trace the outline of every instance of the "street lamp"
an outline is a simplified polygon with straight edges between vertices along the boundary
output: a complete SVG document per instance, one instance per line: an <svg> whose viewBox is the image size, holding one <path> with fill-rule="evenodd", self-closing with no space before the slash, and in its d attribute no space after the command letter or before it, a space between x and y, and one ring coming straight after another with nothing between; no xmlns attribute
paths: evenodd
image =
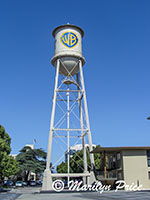
<svg viewBox="0 0 150 200"><path fill-rule="evenodd" d="M146 118L148 119L146 120L150 120L150 116Z"/></svg>

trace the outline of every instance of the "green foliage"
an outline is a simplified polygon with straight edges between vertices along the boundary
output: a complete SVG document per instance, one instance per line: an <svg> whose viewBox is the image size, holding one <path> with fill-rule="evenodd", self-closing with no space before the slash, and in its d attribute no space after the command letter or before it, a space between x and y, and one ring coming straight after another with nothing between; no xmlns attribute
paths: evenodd
<svg viewBox="0 0 150 200"><path fill-rule="evenodd" d="M57 166L57 172L60 173L66 173L67 171L67 163L66 162L62 162L61 164Z"/></svg>
<svg viewBox="0 0 150 200"><path fill-rule="evenodd" d="M1 165L3 169L3 175L6 177L13 176L11 175L16 175L16 174L18 171L18 164L16 160L11 156L10 155L6 155L3 159Z"/></svg>
<svg viewBox="0 0 150 200"><path fill-rule="evenodd" d="M5 178L3 177L8 177L12 175L15 175L17 173L18 169L18 164L15 159L11 156L9 155L11 151L10 145L11 141L11 139L7 133L5 131L4 127L0 125L0 181L1 181Z"/></svg>
<svg viewBox="0 0 150 200"><path fill-rule="evenodd" d="M4 153L5 154L10 154L11 150L10 146L11 140L11 139L7 133L5 131L4 127L0 125L0 159L3 158Z"/></svg>
<svg viewBox="0 0 150 200"><path fill-rule="evenodd" d="M17 173L18 178L22 179L22 178L26 181L27 181L29 176L30 172L32 172L36 173L37 176L41 174L44 170L46 161L46 153L41 149L31 149L30 147L26 146L22 149L21 149L19 154L17 155L16 160L18 161L19 165L19 170L18 175Z"/></svg>
<svg viewBox="0 0 150 200"><path fill-rule="evenodd" d="M83 151L81 150L79 151L78 151L74 154L72 158L70 158L70 173L83 173L84 166L83 163ZM59 165L58 165L56 169L58 173L67 173L67 162L63 162ZM100 154L94 154L95 168L98 169L100 168L101 161L100 160ZM90 171L90 165L91 167L90 158L89 148L86 149L87 155L87 159L88 171ZM96 148L101 146L99 145L97 145Z"/></svg>

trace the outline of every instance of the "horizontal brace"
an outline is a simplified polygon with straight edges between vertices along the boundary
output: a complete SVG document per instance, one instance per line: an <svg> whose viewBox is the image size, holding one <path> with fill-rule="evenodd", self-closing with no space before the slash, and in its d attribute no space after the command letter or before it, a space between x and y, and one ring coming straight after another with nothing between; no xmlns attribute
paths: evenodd
<svg viewBox="0 0 150 200"><path fill-rule="evenodd" d="M63 137L67 138L67 136L63 136L55 135L57 136L53 135L53 137ZM79 137L77 138L81 137L81 135L79 136L68 136L71 137Z"/></svg>
<svg viewBox="0 0 150 200"><path fill-rule="evenodd" d="M67 176L72 177L83 177L86 176L84 177L89 176L92 174L88 173L51 173L51 176L54 177L69 177Z"/></svg>
<svg viewBox="0 0 150 200"><path fill-rule="evenodd" d="M64 129L58 128L54 128L53 131L87 131L87 129Z"/></svg>
<svg viewBox="0 0 150 200"><path fill-rule="evenodd" d="M56 101L68 101L66 99L56 99ZM69 100L69 101L74 102L78 102L80 100Z"/></svg>
<svg viewBox="0 0 150 200"><path fill-rule="evenodd" d="M63 90L57 89L56 92L84 92L81 90Z"/></svg>

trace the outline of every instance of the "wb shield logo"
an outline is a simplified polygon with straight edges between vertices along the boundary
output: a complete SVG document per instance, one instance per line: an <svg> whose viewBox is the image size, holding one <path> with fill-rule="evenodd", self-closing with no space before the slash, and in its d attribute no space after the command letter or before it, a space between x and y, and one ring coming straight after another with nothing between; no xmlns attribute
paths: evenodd
<svg viewBox="0 0 150 200"><path fill-rule="evenodd" d="M76 34L72 32L67 32L63 34L60 38L61 43L65 46L69 48L72 48L76 46L78 42L78 38Z"/></svg>

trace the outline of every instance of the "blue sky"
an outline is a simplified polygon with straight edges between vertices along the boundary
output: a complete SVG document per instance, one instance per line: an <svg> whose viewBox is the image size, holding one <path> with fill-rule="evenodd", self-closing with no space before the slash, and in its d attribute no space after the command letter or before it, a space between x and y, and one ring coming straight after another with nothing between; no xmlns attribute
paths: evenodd
<svg viewBox="0 0 150 200"><path fill-rule="evenodd" d="M88 102L89 114L93 143L105 146L150 146L150 122L146 119L150 114L150 18L150 1L146 0L110 0L76 1L72 2L68 0L64 1L30 0L8 0L0 2L0 88L0 122L12 138L12 153L17 153L26 144L32 143L35 137L37 141L36 146L47 150L47 146L53 91L55 70L51 65L50 60L54 53L54 40L51 33L54 28L68 22L79 26L86 32L83 41L83 53L86 59L86 63L84 67L84 75Z"/></svg>

